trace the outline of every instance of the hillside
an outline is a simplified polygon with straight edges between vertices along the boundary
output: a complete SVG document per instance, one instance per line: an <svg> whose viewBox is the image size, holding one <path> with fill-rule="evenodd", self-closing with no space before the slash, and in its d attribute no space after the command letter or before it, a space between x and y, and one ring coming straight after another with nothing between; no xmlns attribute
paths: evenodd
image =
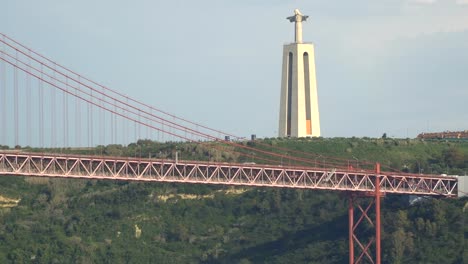
<svg viewBox="0 0 468 264"><path fill-rule="evenodd" d="M0 177L0 263L242 263L346 263L348 255L347 234L347 206L345 197L333 192L260 188L232 188L217 186L54 179L11 177ZM468 258L465 242L468 238L468 228L464 222L468 214L468 199L424 199L412 205L408 204L408 196L386 196L383 200L383 258L386 263L461 263ZM449 173L463 175L468 169L468 142L425 141L405 139L334 139L267 139L243 144L264 149L280 147L316 154L317 163L326 156L349 159L358 166L367 161L371 163L377 161L388 167L415 172ZM174 159L176 150L180 159L193 159L261 163L261 158L248 158L205 145L186 143L159 143L143 140L125 147L114 145L87 150L62 149L63 152L83 152L121 156L136 156Z"/></svg>

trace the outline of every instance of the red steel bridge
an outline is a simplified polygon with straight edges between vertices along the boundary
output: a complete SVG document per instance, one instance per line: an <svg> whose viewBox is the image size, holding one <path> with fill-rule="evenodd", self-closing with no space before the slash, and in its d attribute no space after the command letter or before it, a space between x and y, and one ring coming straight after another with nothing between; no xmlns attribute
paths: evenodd
<svg viewBox="0 0 468 264"><path fill-rule="evenodd" d="M7 36L0 34L0 139L0 144L16 146L14 150L0 150L0 175L136 181L170 182L306 189L338 191L346 194L349 200L349 263L381 263L380 200L387 194L405 194L441 197L456 197L457 191L457 177L401 173L387 168L381 170L380 164L345 160L271 146L263 146L261 141L254 142L260 147L255 148L246 143L246 139L181 118L134 99L89 79L51 60ZM65 148L84 149L99 145L118 144L127 144L144 138L160 141L183 141L201 145L219 151L229 152L263 164L207 161L174 160L134 157L65 154L57 153ZM365 222L375 227L375 236L366 242L359 239L356 228ZM34 148L28 152L19 148L26 145ZM283 160L287 160L295 165L283 165Z"/></svg>

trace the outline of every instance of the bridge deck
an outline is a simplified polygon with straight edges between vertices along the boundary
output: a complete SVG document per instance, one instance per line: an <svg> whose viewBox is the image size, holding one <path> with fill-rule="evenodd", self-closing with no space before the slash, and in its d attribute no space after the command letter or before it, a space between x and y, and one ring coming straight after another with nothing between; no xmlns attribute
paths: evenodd
<svg viewBox="0 0 468 264"><path fill-rule="evenodd" d="M173 182L228 185L259 186L287 188L318 189L326 190L360 192L375 192L375 177L380 176L380 189L382 193L446 196L449 197L457 195L457 178L453 177L383 172L378 175L374 172L366 171L329 169L320 168L249 164L215 163L192 161L185 161L161 160L84 155L76 156L77 155L0 152L0 175L35 176L72 178L101 179L136 181Z"/></svg>

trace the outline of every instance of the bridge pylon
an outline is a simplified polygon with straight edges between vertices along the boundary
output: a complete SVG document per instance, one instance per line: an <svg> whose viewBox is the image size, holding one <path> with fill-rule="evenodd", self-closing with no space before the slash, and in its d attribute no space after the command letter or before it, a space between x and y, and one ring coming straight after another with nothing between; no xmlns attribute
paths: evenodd
<svg viewBox="0 0 468 264"><path fill-rule="evenodd" d="M380 190L380 164L376 162L375 174L376 172L375 183L375 191L366 193L350 192L348 196L349 235L349 263L351 264L364 263L381 264L381 218L380 205L382 194ZM364 242L361 235L361 239L357 234L359 230L362 236L363 234L369 226L375 231L375 235L368 239ZM376 212L374 218L371 216L372 211Z"/></svg>

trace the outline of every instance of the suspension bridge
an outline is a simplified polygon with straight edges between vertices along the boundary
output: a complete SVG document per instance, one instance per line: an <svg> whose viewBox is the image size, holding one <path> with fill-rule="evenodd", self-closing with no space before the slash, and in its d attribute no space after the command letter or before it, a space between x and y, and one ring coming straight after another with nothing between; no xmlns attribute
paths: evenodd
<svg viewBox="0 0 468 264"><path fill-rule="evenodd" d="M96 82L46 57L4 34L0 34L0 124L0 145L13 145L16 149L0 150L0 175L136 181L171 182L202 184L307 189L337 191L347 194L349 201L349 263L380 263L380 199L387 194L405 194L441 197L456 197L458 190L458 182L456 177L404 173L387 168L381 168L379 163L362 163L355 167L349 166L349 161L331 157L321 159L317 162L318 155L289 150L292 154L284 155L285 150L278 147L268 150L253 147L246 143L247 139L182 118L139 101ZM149 157L117 157L98 155L82 155L58 153L57 149L70 148L91 148L98 145L127 144L143 138L164 142L169 141L191 142L256 160L262 164L158 159ZM375 237L367 241L361 241L356 231L357 226L368 221L375 229ZM21 145L49 151L29 152L21 150ZM282 159L294 161L294 165L283 165ZM359 197L367 197L365 207ZM375 219L371 217L371 208L375 213ZM264 144L260 140L256 144Z"/></svg>

